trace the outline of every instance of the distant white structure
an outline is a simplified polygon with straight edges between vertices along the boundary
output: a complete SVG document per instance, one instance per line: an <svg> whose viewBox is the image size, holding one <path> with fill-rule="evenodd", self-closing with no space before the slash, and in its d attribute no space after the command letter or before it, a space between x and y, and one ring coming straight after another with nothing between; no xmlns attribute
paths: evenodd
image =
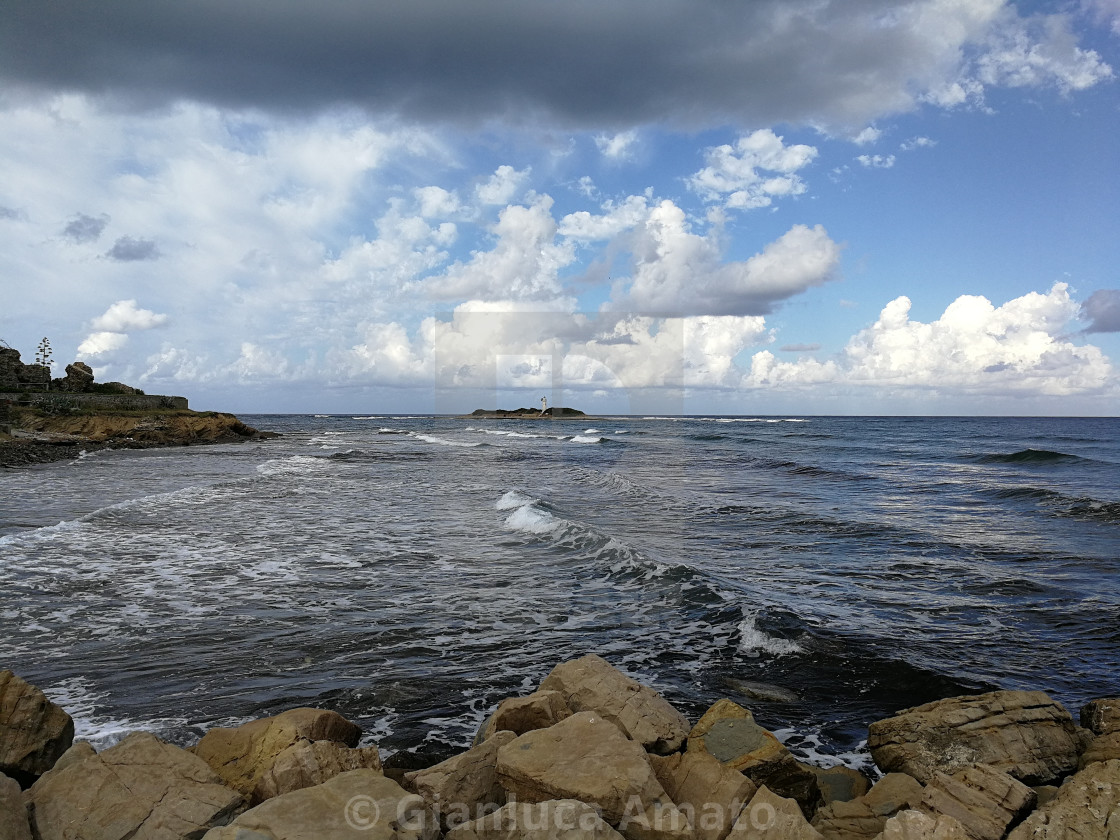
<svg viewBox="0 0 1120 840"><path fill-rule="evenodd" d="M547 398L542 395L541 402L541 413L544 414L547 409Z"/></svg>

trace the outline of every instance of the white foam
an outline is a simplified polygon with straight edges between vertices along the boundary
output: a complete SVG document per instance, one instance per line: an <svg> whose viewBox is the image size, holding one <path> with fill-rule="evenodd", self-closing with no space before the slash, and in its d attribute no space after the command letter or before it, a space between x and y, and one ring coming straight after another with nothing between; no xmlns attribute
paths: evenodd
<svg viewBox="0 0 1120 840"><path fill-rule="evenodd" d="M563 522L548 512L539 508L532 504L525 504L515 509L506 520L506 528L536 534L543 534L551 532L562 526Z"/></svg>
<svg viewBox="0 0 1120 840"><path fill-rule="evenodd" d="M482 442L474 442L454 441L432 435L409 433L414 437L425 442L446 446L460 447L465 448L472 448L480 446Z"/></svg>
<svg viewBox="0 0 1120 840"><path fill-rule="evenodd" d="M269 460L255 467L259 475L266 476L293 474L307 474L326 469L328 465L322 458L300 455L296 455L285 459Z"/></svg>
<svg viewBox="0 0 1120 840"><path fill-rule="evenodd" d="M508 491L497 501L495 506L497 510L509 510L527 505L534 504L539 500L526 495L518 491Z"/></svg>
<svg viewBox="0 0 1120 840"><path fill-rule="evenodd" d="M87 740L98 752L117 743L132 732L145 731L156 733L188 724L186 719L161 718L138 722L96 713L96 709L105 696L90 689L88 679L84 677L74 677L57 683L43 690L45 694L73 717L75 728L74 740Z"/></svg>
<svg viewBox="0 0 1120 840"><path fill-rule="evenodd" d="M576 435L570 439L572 443L591 444L595 444L603 442L605 438L597 436L581 435Z"/></svg>
<svg viewBox="0 0 1120 840"><path fill-rule="evenodd" d="M599 430L594 428L590 428L585 430L584 433L586 435L598 434Z"/></svg>
<svg viewBox="0 0 1120 840"><path fill-rule="evenodd" d="M802 647L792 640L773 637L758 629L756 625L757 617L757 612L744 610L744 617L738 628L740 636L739 651L747 656L756 657L764 653L776 656L803 652Z"/></svg>

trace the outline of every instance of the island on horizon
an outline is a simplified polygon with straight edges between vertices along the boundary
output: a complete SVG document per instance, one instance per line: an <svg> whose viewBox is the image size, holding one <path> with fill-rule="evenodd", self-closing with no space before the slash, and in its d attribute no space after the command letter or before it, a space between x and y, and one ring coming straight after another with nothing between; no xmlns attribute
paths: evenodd
<svg viewBox="0 0 1120 840"><path fill-rule="evenodd" d="M541 409L523 407L511 410L503 409L477 409L465 417L487 419L567 419L588 418L585 413L577 409L567 407L555 406Z"/></svg>

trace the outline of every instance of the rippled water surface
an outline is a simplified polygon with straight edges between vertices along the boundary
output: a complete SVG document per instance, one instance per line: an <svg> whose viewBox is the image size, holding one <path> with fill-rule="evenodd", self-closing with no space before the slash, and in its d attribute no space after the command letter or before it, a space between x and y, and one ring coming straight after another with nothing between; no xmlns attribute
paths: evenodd
<svg viewBox="0 0 1120 840"><path fill-rule="evenodd" d="M96 453L77 461L0 474L0 663L42 687L76 716L80 735L105 744L138 727L185 744L205 729L301 705L332 707L358 722L382 748L438 757L460 748L499 698L531 690L556 662L594 651L658 689L693 718L719 696L738 700L806 757L831 755L858 767L867 723L910 704L991 687L1042 688L1072 708L1093 696L1120 693L1120 425L1116 419L722 418L486 421L445 418L268 416L244 420L285 434L280 440L232 446Z"/></svg>

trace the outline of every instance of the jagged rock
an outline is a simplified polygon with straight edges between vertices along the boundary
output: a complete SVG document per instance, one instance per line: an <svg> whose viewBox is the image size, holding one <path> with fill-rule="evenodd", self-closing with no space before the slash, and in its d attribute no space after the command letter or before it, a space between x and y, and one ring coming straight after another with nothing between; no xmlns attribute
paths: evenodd
<svg viewBox="0 0 1120 840"><path fill-rule="evenodd" d="M822 803L826 805L839 801L850 801L866 794L870 788L870 783L866 776L858 771L842 765L825 768L817 767L798 762L802 768L813 773L817 780Z"/></svg>
<svg viewBox="0 0 1120 840"><path fill-rule="evenodd" d="M1116 697L1094 699L1083 706L1080 711L1080 721L1082 726L1090 730L1098 736L1120 731L1120 698Z"/></svg>
<svg viewBox="0 0 1120 840"><path fill-rule="evenodd" d="M500 703L494 713L484 722L474 743L478 744L494 735L497 731L511 731L518 735L536 729L546 728L573 714L563 696L559 691L539 690L524 697L507 698Z"/></svg>
<svg viewBox="0 0 1120 840"><path fill-rule="evenodd" d="M594 807L578 801L569 800L552 800L540 803L511 803L484 817L458 826L446 835L446 840L622 840L622 835L605 822Z"/></svg>
<svg viewBox="0 0 1120 840"><path fill-rule="evenodd" d="M395 782L373 769L359 769L343 773L322 784L277 796L243 813L227 826L211 830L204 835L203 840L435 840L439 835L438 822L420 797L406 792Z"/></svg>
<svg viewBox="0 0 1120 840"><path fill-rule="evenodd" d="M72 392L83 392L92 386L95 378L91 367L79 360L65 367L66 377L57 381L61 390Z"/></svg>
<svg viewBox="0 0 1120 840"><path fill-rule="evenodd" d="M381 770L379 750L376 746L353 749L332 741L299 741L281 752L260 778L250 798L250 804L255 805L275 796L320 784L344 772L357 769Z"/></svg>
<svg viewBox="0 0 1120 840"><path fill-rule="evenodd" d="M12 777L25 786L52 767L55 762L72 744L74 732L73 720L65 711L51 701L38 689L8 670L2 670L0 674L0 772Z"/></svg>
<svg viewBox="0 0 1120 840"><path fill-rule="evenodd" d="M708 753L699 750L662 757L651 755L650 762L662 787L679 808L689 814L697 840L724 840L744 807L756 793L756 786L740 772L729 767Z"/></svg>
<svg viewBox="0 0 1120 840"><path fill-rule="evenodd" d="M444 829L473 820L479 815L504 805L506 800L505 792L497 780L496 771L498 750L518 737L512 731L499 731L492 737L467 751L426 769L405 774L406 786L421 796L438 816Z"/></svg>
<svg viewBox="0 0 1120 840"><path fill-rule="evenodd" d="M998 691L979 695L945 699L902 711L894 717L873 723L869 728L868 746L876 763L882 770L906 772L925 782L938 770L950 774L976 764L987 764L1029 784L1044 784L1060 778L1076 768L1080 744L1076 726L1066 710L1042 692L1014 691Z"/></svg>
<svg viewBox="0 0 1120 840"><path fill-rule="evenodd" d="M743 810L726 840L821 840L821 834L807 822L798 803L791 799L780 797L769 790L766 786L762 786Z"/></svg>
<svg viewBox="0 0 1120 840"><path fill-rule="evenodd" d="M1001 840L1010 826L1034 807L1037 797L1033 790L1005 773L983 764L959 772L952 777L937 771L926 786L921 801L916 809L935 818L940 815L950 816L960 823L967 835L974 840Z"/></svg>
<svg viewBox="0 0 1120 840"><path fill-rule="evenodd" d="M332 711L308 708L296 708L273 717L259 719L235 728L216 728L209 730L191 751L207 762L226 784L247 797L251 796L257 784L279 754L300 740L315 741L333 741L352 747L357 745L361 733L359 727Z"/></svg>
<svg viewBox="0 0 1120 840"><path fill-rule="evenodd" d="M654 691L623 674L599 656L590 654L578 659L557 665L541 684L540 689L558 691L573 712L594 712L618 726L625 734L651 752L665 754L678 751L690 728L687 719Z"/></svg>
<svg viewBox="0 0 1120 840"><path fill-rule="evenodd" d="M633 814L631 799L636 798L644 810L656 804L673 804L656 778L645 752L639 744L626 738L616 726L595 712L579 712L547 729L529 731L501 747L497 756L497 776L502 787L520 801L541 802L556 799L576 799L599 807L608 823L616 826L627 813Z"/></svg>
<svg viewBox="0 0 1120 840"><path fill-rule="evenodd" d="M1066 780L1053 799L1040 807L1010 833L1007 840L1118 840L1120 836L1120 759L1092 764Z"/></svg>
<svg viewBox="0 0 1120 840"><path fill-rule="evenodd" d="M933 816L914 810L905 810L888 820L885 824L883 832L878 836L878 840L971 840L959 822L949 816L943 815Z"/></svg>
<svg viewBox="0 0 1120 840"><path fill-rule="evenodd" d="M33 832L37 840L120 840L124 838L175 838L199 837L208 828L223 825L246 807L243 797L221 784L219 779L204 761L182 749L159 741L149 733L132 733L114 747L84 759L75 755L64 768L40 778L27 794Z"/></svg>
<svg viewBox="0 0 1120 840"><path fill-rule="evenodd" d="M32 840L27 811L19 784L13 779L0 773L0 840Z"/></svg>
<svg viewBox="0 0 1120 840"><path fill-rule="evenodd" d="M807 818L814 813L820 802L820 792L816 777L813 772L799 764L786 747L770 732L756 723L748 710L726 699L721 699L708 709L688 735L688 752L700 751L709 753L731 768L738 770L758 785L764 785L778 796L791 798L797 800Z"/></svg>
<svg viewBox="0 0 1120 840"><path fill-rule="evenodd" d="M870 840L881 833L890 817L903 810L915 807L921 801L923 790L922 784L909 775L900 773L888 773L873 786L868 793L849 801L837 801L824 806L814 817L812 823L826 840Z"/></svg>

